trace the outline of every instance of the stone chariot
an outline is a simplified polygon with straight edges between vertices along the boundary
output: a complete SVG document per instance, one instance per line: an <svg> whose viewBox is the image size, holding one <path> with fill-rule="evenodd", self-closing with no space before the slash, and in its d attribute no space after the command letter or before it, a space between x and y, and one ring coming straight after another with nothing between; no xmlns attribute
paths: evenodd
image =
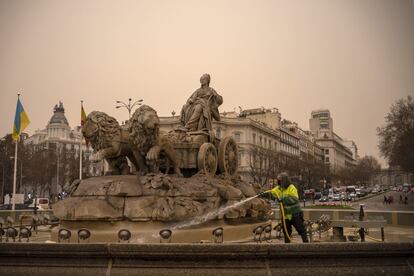
<svg viewBox="0 0 414 276"><path fill-rule="evenodd" d="M232 176L236 175L238 167L238 150L236 141L232 137L228 136L222 139L216 138L213 130L203 130L184 133L178 133L182 130L173 130L176 134L185 136L185 139L181 139L172 143L172 146L175 150L180 164L180 168L183 173L192 175L196 172L202 172L208 175L224 174L228 176ZM165 165L160 164L160 169L165 169Z"/></svg>

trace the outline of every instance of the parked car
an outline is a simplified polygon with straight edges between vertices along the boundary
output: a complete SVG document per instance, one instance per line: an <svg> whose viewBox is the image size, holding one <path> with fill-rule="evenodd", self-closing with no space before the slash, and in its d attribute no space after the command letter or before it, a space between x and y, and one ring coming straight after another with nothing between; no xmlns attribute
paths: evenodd
<svg viewBox="0 0 414 276"><path fill-rule="evenodd" d="M361 188L362 189L356 189L356 195L358 198L361 197L365 196L367 194L365 190Z"/></svg>
<svg viewBox="0 0 414 276"><path fill-rule="evenodd" d="M23 204L19 203L21 204L15 204L15 210L25 210L30 209L28 205L27 204ZM1 205L0 206L0 210L12 210L12 204L3 204Z"/></svg>
<svg viewBox="0 0 414 276"><path fill-rule="evenodd" d="M322 196L319 200L319 202L328 202L329 200L327 196Z"/></svg>
<svg viewBox="0 0 414 276"><path fill-rule="evenodd" d="M322 193L320 192L315 192L314 198L315 200L319 200L322 196Z"/></svg>
<svg viewBox="0 0 414 276"><path fill-rule="evenodd" d="M339 194L334 194L333 197L333 201L340 201L341 199Z"/></svg>
<svg viewBox="0 0 414 276"><path fill-rule="evenodd" d="M29 206L30 208L34 208L35 204L35 199L36 201L36 206L38 210L42 210L49 209L49 199L47 198L35 198L31 204Z"/></svg>

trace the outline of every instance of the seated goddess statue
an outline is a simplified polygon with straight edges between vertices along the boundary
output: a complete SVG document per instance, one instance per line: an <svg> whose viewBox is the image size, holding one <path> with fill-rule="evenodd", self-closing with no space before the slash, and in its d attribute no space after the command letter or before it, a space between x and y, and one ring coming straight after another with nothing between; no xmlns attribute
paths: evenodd
<svg viewBox="0 0 414 276"><path fill-rule="evenodd" d="M194 131L201 130L205 129L210 130L212 129L212 118L220 122L220 115L218 109L219 106L223 103L223 99L213 88L209 87L210 81L210 74L203 74L200 79L201 87L194 92L183 107L181 111L181 122L184 127L189 131Z"/></svg>

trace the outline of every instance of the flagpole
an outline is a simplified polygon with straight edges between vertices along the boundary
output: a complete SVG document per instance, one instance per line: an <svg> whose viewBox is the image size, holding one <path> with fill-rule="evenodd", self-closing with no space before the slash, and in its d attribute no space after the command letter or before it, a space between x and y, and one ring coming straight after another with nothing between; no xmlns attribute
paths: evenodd
<svg viewBox="0 0 414 276"><path fill-rule="evenodd" d="M12 204L12 210L15 210L15 206L16 192L16 187L17 169L17 160L18 142L20 140L16 140L15 143L15 149L14 166L14 170L13 187Z"/></svg>
<svg viewBox="0 0 414 276"><path fill-rule="evenodd" d="M80 145L80 164L79 175L79 179L82 180L82 141L83 137L82 130L82 124L81 122L81 127L80 142L79 147ZM83 106L83 100L81 100L81 110Z"/></svg>
<svg viewBox="0 0 414 276"><path fill-rule="evenodd" d="M20 134L17 135L19 135L17 140L15 142L15 149L14 164L14 168L13 185L12 203L12 209L14 212L15 208L16 190L16 186L17 170L17 159L18 147L18 143L20 138ZM16 94L18 95L18 101L19 99L20 94Z"/></svg>

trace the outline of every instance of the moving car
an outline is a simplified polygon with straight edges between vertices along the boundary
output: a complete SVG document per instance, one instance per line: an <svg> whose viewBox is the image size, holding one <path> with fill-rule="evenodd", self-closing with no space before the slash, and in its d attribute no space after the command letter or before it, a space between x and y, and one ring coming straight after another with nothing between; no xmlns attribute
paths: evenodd
<svg viewBox="0 0 414 276"><path fill-rule="evenodd" d="M411 186L410 188L410 184L406 183L403 184L402 192L408 193L409 191L410 193Z"/></svg>

